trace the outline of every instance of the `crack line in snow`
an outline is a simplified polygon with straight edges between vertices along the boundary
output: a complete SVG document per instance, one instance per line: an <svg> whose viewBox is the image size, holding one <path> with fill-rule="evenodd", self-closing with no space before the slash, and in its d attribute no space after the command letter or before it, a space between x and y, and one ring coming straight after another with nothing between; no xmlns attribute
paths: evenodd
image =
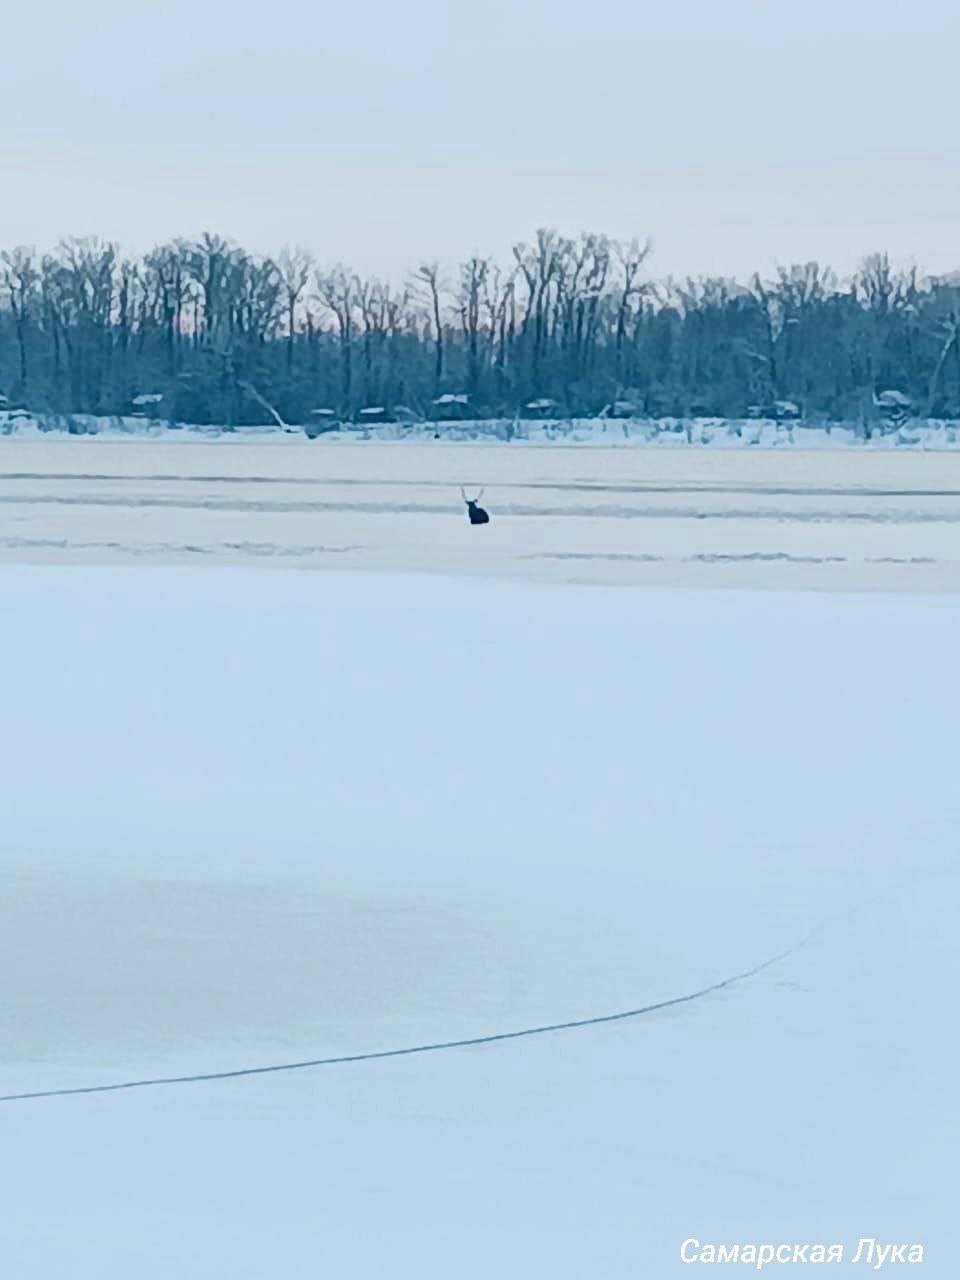
<svg viewBox="0 0 960 1280"><path fill-rule="evenodd" d="M662 1000L646 1006L614 1013L486 1035L391 1049L229 1070L176 1076L145 1078L116 1083L53 1089L0 1095L0 1103L55 1097L104 1093L141 1088L207 1082L346 1064L491 1044L522 1038L567 1031L636 1018L695 1001L753 977L798 951L832 922L822 922L793 944L751 968L687 994Z"/></svg>

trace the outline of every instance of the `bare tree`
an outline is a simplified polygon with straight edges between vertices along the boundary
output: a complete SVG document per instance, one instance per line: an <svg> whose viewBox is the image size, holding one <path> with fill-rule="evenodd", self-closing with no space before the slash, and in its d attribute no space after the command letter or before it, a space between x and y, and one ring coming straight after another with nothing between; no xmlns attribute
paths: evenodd
<svg viewBox="0 0 960 1280"><path fill-rule="evenodd" d="M935 325L934 333L939 345L938 355L930 378L926 401L928 415L934 411L944 368L950 355L954 356L956 375L956 405L960 409L960 287L948 282L942 287L942 302L938 302L937 309L942 312Z"/></svg>
<svg viewBox="0 0 960 1280"><path fill-rule="evenodd" d="M620 271L620 277L616 305L616 350L617 380L621 387L633 382L633 370L627 359L627 336L636 305L642 296L645 289L639 275L651 251L649 240L642 245L636 238L626 244L618 244L613 247Z"/></svg>
<svg viewBox="0 0 960 1280"><path fill-rule="evenodd" d="M419 266L414 274L414 284L426 290L430 306L433 329L434 355L434 395L438 394L442 384L444 373L444 338L441 308L441 295L443 291L440 274L440 269L438 263L426 263Z"/></svg>
<svg viewBox="0 0 960 1280"><path fill-rule="evenodd" d="M456 302L466 354L467 376L467 390L469 395L475 396L478 390L480 375L480 332L482 299L485 282L491 265L486 259L472 257L460 266Z"/></svg>
<svg viewBox="0 0 960 1280"><path fill-rule="evenodd" d="M341 371L340 386L341 412L350 413L353 407L352 353L355 325L356 289L356 277L341 265L328 272L317 272L315 279L317 296L322 306L334 316L338 332Z"/></svg>
<svg viewBox="0 0 960 1280"><path fill-rule="evenodd" d="M297 309L306 292L314 267L314 257L306 250L302 248L291 249L285 248L278 257L277 264L285 306L287 337L287 373L292 372L293 364Z"/></svg>
<svg viewBox="0 0 960 1280"><path fill-rule="evenodd" d="M28 384L28 326L38 304L37 287L40 278L35 263L35 250L21 246L9 251L4 251L0 256L3 272L3 282L7 290L11 310L14 318L19 360L18 387L20 396L26 395Z"/></svg>

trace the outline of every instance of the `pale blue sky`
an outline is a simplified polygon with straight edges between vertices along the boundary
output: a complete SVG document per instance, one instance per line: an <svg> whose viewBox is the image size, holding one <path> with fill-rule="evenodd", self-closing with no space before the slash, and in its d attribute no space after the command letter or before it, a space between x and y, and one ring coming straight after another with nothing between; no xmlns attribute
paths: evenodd
<svg viewBox="0 0 960 1280"><path fill-rule="evenodd" d="M511 242L544 225L653 238L652 274L743 273L815 256L847 271L866 252L886 247L897 260L939 270L960 266L960 153L957 100L960 10L955 0L576 0L341 0L167 0L147 7L129 0L28 0L3 18L3 69L0 75L0 246L23 242L47 248L62 235L98 233L138 251L171 236L218 229L258 251L301 242L323 258L394 276L427 257L450 261L478 250L506 258Z"/></svg>

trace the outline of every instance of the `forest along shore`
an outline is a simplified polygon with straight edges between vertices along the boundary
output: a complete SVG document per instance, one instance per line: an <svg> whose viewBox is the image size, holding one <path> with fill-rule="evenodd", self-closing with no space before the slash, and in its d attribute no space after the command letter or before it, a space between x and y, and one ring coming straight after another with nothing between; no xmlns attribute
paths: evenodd
<svg viewBox="0 0 960 1280"><path fill-rule="evenodd" d="M319 449L304 440L186 443L157 440L11 440L0 450L0 561L34 563L215 563L388 571L411 570L544 581L626 585L811 588L819 590L945 592L960 591L960 459L944 453L649 451L426 444L329 444ZM491 525L469 526L459 488L484 488Z"/></svg>

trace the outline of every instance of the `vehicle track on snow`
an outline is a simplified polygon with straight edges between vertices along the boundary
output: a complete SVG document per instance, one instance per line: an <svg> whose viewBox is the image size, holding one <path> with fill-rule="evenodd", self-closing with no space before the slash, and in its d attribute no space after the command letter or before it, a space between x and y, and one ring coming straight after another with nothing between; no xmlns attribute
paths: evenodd
<svg viewBox="0 0 960 1280"><path fill-rule="evenodd" d="M809 523L898 524L960 523L960 509L924 511L915 509L868 511L838 508L819 510L791 510L781 507L712 507L595 505L573 506L500 503L497 508L498 516L622 519L745 520ZM131 496L0 493L0 504L11 506L53 506L111 508L122 510L162 509L249 513L319 514L336 512L375 515L439 515L460 514L460 503L347 501L292 499L197 498L155 495Z"/></svg>
<svg viewBox="0 0 960 1280"><path fill-rule="evenodd" d="M551 481L531 479L496 481L496 489L527 489L566 492L645 494L673 493L687 495L709 494L728 495L823 497L960 498L960 489L883 487L778 485L760 482L734 484L704 481L699 483L604 482L583 480ZM395 477L286 476L161 473L24 472L0 472L0 481L110 482L261 485L266 484L337 487L414 487L451 489L451 482L439 479L399 479Z"/></svg>

